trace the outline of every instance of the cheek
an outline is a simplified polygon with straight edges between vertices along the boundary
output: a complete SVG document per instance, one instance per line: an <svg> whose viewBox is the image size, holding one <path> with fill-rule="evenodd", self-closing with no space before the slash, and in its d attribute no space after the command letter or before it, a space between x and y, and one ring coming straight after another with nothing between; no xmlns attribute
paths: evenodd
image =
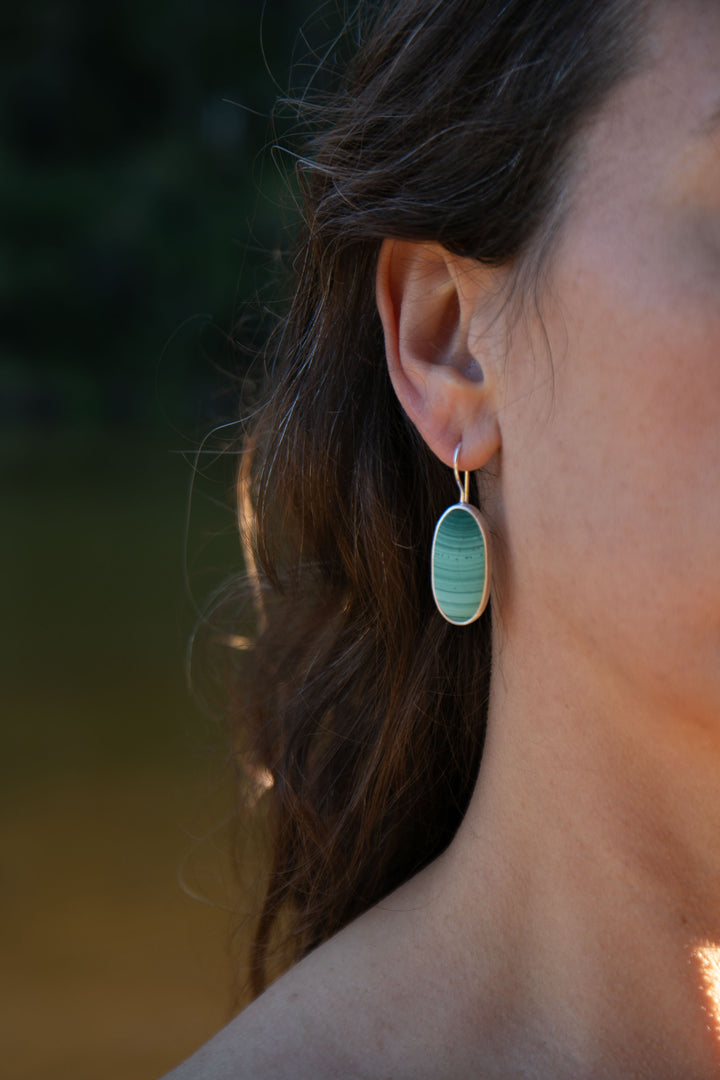
<svg viewBox="0 0 720 1080"><path fill-rule="evenodd" d="M557 283L558 302L546 323L556 368L552 423L547 434L566 451L563 467L576 476L580 494L587 482L612 505L622 505L625 525L656 534L658 524L671 525L662 511L697 514L699 510L717 515L717 498L708 507L707 490L716 492L720 476L720 250L715 257L713 242L699 240L697 225L680 216L670 225L666 215L638 212L633 219L609 221L579 237L573 256L564 261L565 272Z"/></svg>
<svg viewBox="0 0 720 1080"><path fill-rule="evenodd" d="M720 307L705 287L660 275L647 266L641 289L623 288L623 274L574 274L563 291L564 305L546 314L544 321L552 354L552 380L536 343L525 386L517 386L506 413L508 439L504 437L504 480L510 549L530 603L550 611L571 636L586 638L589 648L603 651L611 640L620 658L631 656L655 675L668 672L682 654L710 644L715 670L720 642L720 408ZM629 278L639 270L625 267Z"/></svg>

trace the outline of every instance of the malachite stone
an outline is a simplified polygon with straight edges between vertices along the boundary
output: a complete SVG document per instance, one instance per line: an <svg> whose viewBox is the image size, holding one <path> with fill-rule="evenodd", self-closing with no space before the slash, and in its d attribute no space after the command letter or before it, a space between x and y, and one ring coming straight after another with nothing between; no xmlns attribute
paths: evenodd
<svg viewBox="0 0 720 1080"><path fill-rule="evenodd" d="M431 573L433 593L439 611L449 622L459 625L470 623L476 619L484 608L487 598L487 584L486 580L487 556L485 537L476 511L468 504L459 503L449 508L438 521L433 539L431 559Z"/></svg>

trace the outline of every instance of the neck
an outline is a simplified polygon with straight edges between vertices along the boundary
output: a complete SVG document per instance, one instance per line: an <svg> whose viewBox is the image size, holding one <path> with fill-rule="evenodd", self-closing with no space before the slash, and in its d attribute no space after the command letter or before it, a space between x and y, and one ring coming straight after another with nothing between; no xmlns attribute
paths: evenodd
<svg viewBox="0 0 720 1080"><path fill-rule="evenodd" d="M605 1075L599 1064L615 1061L615 1075L714 1077L720 1067L720 732L675 709L662 709L609 678L598 678L596 663L564 650L530 650L522 659L503 646L490 704L488 737L479 781L465 820L449 852L447 865L461 874L463 885L458 890L468 934L487 923L489 909L500 926L498 940L514 942L513 954L495 958L512 993L522 1030L553 1030L579 1077Z"/></svg>

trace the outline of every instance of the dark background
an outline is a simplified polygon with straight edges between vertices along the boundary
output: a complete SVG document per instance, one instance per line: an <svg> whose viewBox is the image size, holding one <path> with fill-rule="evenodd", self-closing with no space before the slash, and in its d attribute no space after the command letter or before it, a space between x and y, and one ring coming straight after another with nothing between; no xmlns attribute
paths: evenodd
<svg viewBox="0 0 720 1080"><path fill-rule="evenodd" d="M247 362L229 343L233 335L250 350L262 329L261 310L277 300L276 265L293 220L287 177L273 163L270 112L293 64L301 84L340 23L339 7L302 0L118 0L94 4L71 0L35 0L4 12L0 72L0 414L3 585L0 861L4 955L0 1025L7 1078L149 1079L169 1069L226 1020L230 1003L230 960L225 948L236 902L224 825L230 805L223 732L185 686L185 652L200 607L219 582L241 567L232 506L232 459L219 453L238 417L238 383Z"/></svg>

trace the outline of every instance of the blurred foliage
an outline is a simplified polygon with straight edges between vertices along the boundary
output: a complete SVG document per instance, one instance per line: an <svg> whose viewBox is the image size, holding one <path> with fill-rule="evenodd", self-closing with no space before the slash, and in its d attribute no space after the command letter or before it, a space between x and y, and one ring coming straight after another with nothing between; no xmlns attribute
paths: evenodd
<svg viewBox="0 0 720 1080"><path fill-rule="evenodd" d="M285 90L298 27L309 22L326 41L339 14L334 3L319 8L319 0L110 0L98 5L76 0L34 0L32 4L11 6L4 14L4 55L0 73L0 418L5 426L155 424L164 414L188 424L224 410L213 402L213 367L228 355L226 335L246 303L262 290L284 225L278 205L284 181L264 149L272 135L269 119L275 97Z"/></svg>

